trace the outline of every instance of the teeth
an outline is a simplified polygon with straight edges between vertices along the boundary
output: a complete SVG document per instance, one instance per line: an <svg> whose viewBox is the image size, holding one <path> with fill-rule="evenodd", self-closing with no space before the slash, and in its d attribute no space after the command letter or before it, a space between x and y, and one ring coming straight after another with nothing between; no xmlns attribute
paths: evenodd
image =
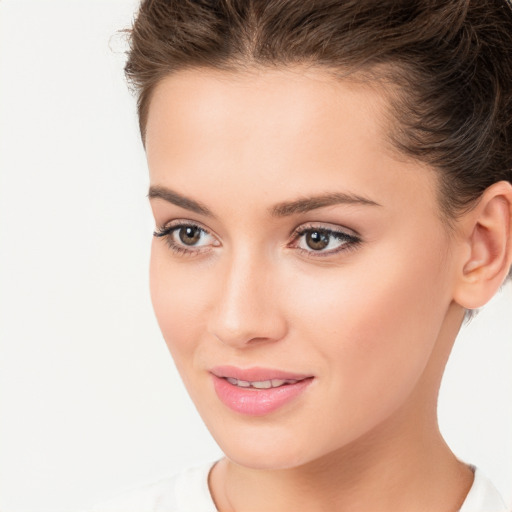
<svg viewBox="0 0 512 512"><path fill-rule="evenodd" d="M228 377L227 378L228 382L229 382L233 385L235 385L241 387L250 387L251 385L251 383L247 381L238 380L234 378Z"/></svg>
<svg viewBox="0 0 512 512"><path fill-rule="evenodd" d="M259 381L251 382L252 387L259 389L267 389L272 387L272 382L269 380L265 381Z"/></svg>
<svg viewBox="0 0 512 512"><path fill-rule="evenodd" d="M252 387L258 389L267 389L272 388L279 387L285 384L292 384L297 382L297 380L290 379L286 380L279 379L275 379L263 381L245 381L230 377L226 377L226 380L231 384L236 386L245 388Z"/></svg>

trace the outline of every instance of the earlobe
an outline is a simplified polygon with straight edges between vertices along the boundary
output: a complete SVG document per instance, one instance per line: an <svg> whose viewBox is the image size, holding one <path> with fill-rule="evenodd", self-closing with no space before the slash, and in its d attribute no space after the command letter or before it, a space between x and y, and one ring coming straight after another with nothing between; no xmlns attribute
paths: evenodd
<svg viewBox="0 0 512 512"><path fill-rule="evenodd" d="M512 183L501 181L489 187L482 195L476 207L466 215L463 221L464 229L464 250L454 297L455 301L466 309L473 309L481 307L487 303L498 290L507 276L512 262Z"/></svg>

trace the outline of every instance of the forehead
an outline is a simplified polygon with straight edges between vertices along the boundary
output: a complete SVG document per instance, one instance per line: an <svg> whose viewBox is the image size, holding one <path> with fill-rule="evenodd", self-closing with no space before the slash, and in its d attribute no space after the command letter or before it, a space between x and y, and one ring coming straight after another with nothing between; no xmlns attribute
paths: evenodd
<svg viewBox="0 0 512 512"><path fill-rule="evenodd" d="M245 73L200 69L181 71L162 80L156 88L150 105L146 135L146 148L152 184L200 194L214 189L217 197L228 201L231 194L251 193L277 201L287 199L278 195L286 190L288 196L327 192L330 188L370 196L380 204L393 202L402 190L405 199L410 199L414 190L423 193L433 191L433 177L431 172L421 172L426 166L398 155L389 142L388 101L384 90L353 80L338 80L325 71L297 68L255 70ZM224 185L221 191L218 187L219 178Z"/></svg>
<svg viewBox="0 0 512 512"><path fill-rule="evenodd" d="M381 129L381 124L385 124L386 98L377 87L363 86L360 82L335 80L327 71L299 68L257 69L245 72L227 72L202 68L181 71L162 80L156 87L150 104L146 135L146 144L152 153L164 144L177 144L177 138L200 145L215 139L232 142L251 140L255 144L272 140L282 144L293 137L313 142L315 132L325 138L328 131L341 143L351 144L352 139L384 143L386 130Z"/></svg>

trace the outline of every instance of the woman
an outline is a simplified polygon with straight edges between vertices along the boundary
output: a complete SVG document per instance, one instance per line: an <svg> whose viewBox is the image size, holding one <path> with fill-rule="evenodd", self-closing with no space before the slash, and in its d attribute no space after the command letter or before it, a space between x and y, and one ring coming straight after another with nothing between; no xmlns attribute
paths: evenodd
<svg viewBox="0 0 512 512"><path fill-rule="evenodd" d="M145 0L131 31L131 46L126 71L138 95L139 121L150 173L149 197L156 225L151 262L151 294L158 322L185 384L203 420L226 456L222 460L150 487L97 510L340 511L434 511L495 512L507 510L496 490L477 469L457 459L443 440L437 424L437 394L447 359L463 319L491 299L509 275L512 259L512 11L505 0L342 1L254 0L193 1Z"/></svg>

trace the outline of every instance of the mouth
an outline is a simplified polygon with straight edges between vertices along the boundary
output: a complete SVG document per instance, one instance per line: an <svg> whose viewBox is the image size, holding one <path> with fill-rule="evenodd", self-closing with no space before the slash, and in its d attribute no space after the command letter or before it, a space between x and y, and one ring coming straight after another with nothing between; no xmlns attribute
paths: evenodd
<svg viewBox="0 0 512 512"><path fill-rule="evenodd" d="M299 398L315 378L310 375L296 374L279 370L259 368L242 369L228 366L216 367L211 370L215 392L222 403L232 410L245 415L259 416L268 414Z"/></svg>
<svg viewBox="0 0 512 512"><path fill-rule="evenodd" d="M258 381L249 381L241 380L231 377L226 377L226 380L231 384L238 387L245 388L263 389L276 388L286 385L295 384L305 379L296 380L292 379L274 379Z"/></svg>

